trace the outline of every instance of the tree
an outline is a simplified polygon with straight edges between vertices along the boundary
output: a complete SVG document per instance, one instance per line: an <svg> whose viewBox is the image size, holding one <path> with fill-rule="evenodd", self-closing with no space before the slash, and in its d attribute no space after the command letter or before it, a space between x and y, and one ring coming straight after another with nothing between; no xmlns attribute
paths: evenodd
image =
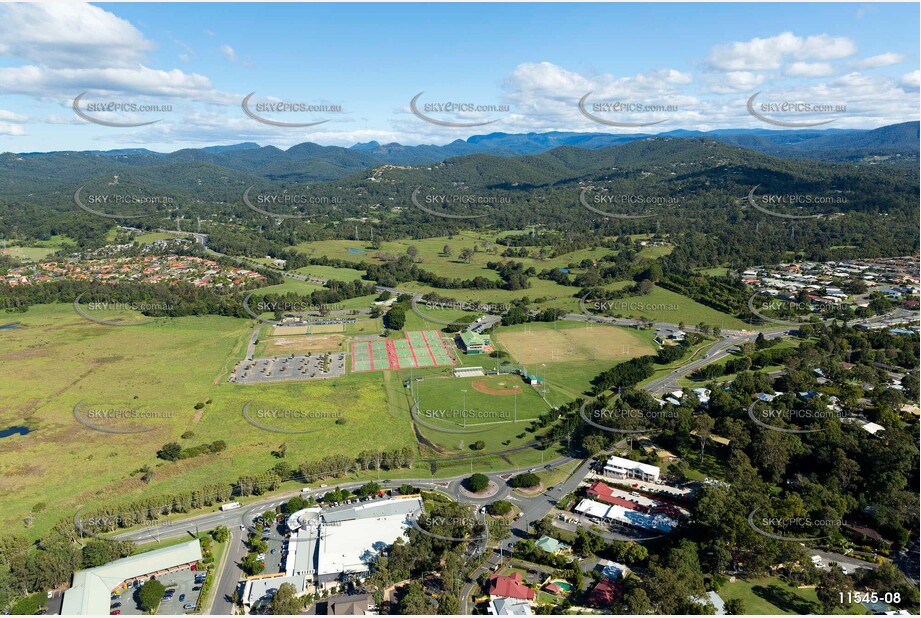
<svg viewBox="0 0 921 618"><path fill-rule="evenodd" d="M701 447L701 458L703 458L706 444L710 436L715 424L714 419L705 413L696 418L695 427Z"/></svg>
<svg viewBox="0 0 921 618"><path fill-rule="evenodd" d="M606 441L603 436L596 434L591 434L583 438L582 444L583 448L589 456L593 456L602 451L606 445Z"/></svg>
<svg viewBox="0 0 921 618"><path fill-rule="evenodd" d="M457 597L452 594L444 593L439 598L437 611L438 615L461 615L461 610L460 603Z"/></svg>
<svg viewBox="0 0 921 618"><path fill-rule="evenodd" d="M156 579L150 579L142 585L138 592L138 603L141 609L151 614L155 612L162 600L165 592L165 586Z"/></svg>
<svg viewBox="0 0 921 618"><path fill-rule="evenodd" d="M387 328L391 330L402 330L405 324L406 319L405 310L402 306L394 305L386 315L385 318Z"/></svg>
<svg viewBox="0 0 921 618"><path fill-rule="evenodd" d="M647 594L642 588L637 587L628 591L624 596L622 601L625 615L643 615L652 613L652 606L649 598Z"/></svg>
<svg viewBox="0 0 921 618"><path fill-rule="evenodd" d="M486 446L484 441L480 440L478 440L472 444L470 448L473 450L483 450Z"/></svg>
<svg viewBox="0 0 921 618"><path fill-rule="evenodd" d="M445 257L449 258L453 255L453 251L449 245L444 245L442 252Z"/></svg>
<svg viewBox="0 0 921 618"><path fill-rule="evenodd" d="M841 593L847 593L851 588L850 580L836 568L832 568L821 575L820 580L816 588L816 594L825 614L831 614L837 609L841 609Z"/></svg>
<svg viewBox="0 0 921 618"><path fill-rule="evenodd" d="M259 560L256 553L249 553L240 561L240 566L243 571L249 575L257 575L263 572L265 565L263 561Z"/></svg>
<svg viewBox="0 0 921 618"><path fill-rule="evenodd" d="M220 525L212 531L212 537L216 542L221 543L227 542L230 538L230 533L228 527L223 525Z"/></svg>
<svg viewBox="0 0 921 618"><path fill-rule="evenodd" d="M410 257L414 261L418 254L418 248L413 245L411 245L407 247L406 251L406 255Z"/></svg>
<svg viewBox="0 0 921 618"><path fill-rule="evenodd" d="M271 613L274 615L297 615L303 607L301 601L296 597L297 591L293 584L289 583L281 583L272 600L271 607Z"/></svg>
<svg viewBox="0 0 921 618"><path fill-rule="evenodd" d="M174 461L178 459L182 453L182 447L177 443L171 442L166 444L157 452L157 456L161 459L168 461Z"/></svg>
<svg viewBox="0 0 921 618"><path fill-rule="evenodd" d="M745 611L744 600L740 598L734 598L726 600L725 604L725 608L726 614L731 615L744 615Z"/></svg>
<svg viewBox="0 0 921 618"><path fill-rule="evenodd" d="M527 472L516 476L509 480L509 485L515 488L530 488L537 487L541 483L540 479L535 473Z"/></svg>
<svg viewBox="0 0 921 618"><path fill-rule="evenodd" d="M467 478L465 482L469 490L475 493L485 490L489 485L489 478L485 475L481 473L475 473Z"/></svg>
<svg viewBox="0 0 921 618"><path fill-rule="evenodd" d="M310 506L309 501L299 495L291 498L283 507L283 512L286 514L291 514Z"/></svg>
<svg viewBox="0 0 921 618"><path fill-rule="evenodd" d="M503 500L494 502L487 506L487 512L492 515L497 516L504 516L508 514L512 511L513 506L510 502Z"/></svg>
<svg viewBox="0 0 921 618"><path fill-rule="evenodd" d="M402 615L429 615L431 612L431 605L425 592L420 582L414 581L406 587L406 594L399 600L399 613Z"/></svg>
<svg viewBox="0 0 921 618"><path fill-rule="evenodd" d="M365 484L355 491L355 495L360 498L364 498L370 496L376 495L380 492L382 488L378 483L372 481Z"/></svg>
<svg viewBox="0 0 921 618"><path fill-rule="evenodd" d="M459 256L462 262L469 264L474 254L474 250L464 247Z"/></svg>

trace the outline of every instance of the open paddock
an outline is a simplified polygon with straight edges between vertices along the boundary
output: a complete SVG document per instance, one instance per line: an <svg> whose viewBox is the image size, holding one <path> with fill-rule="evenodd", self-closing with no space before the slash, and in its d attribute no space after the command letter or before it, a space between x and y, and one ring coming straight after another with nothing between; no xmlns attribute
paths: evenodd
<svg viewBox="0 0 921 618"><path fill-rule="evenodd" d="M654 348L645 340L627 329L614 326L565 322L551 323L535 323L499 329L494 338L502 348L510 354L515 361L524 365L533 365L541 363L596 361L622 361L653 352Z"/></svg>

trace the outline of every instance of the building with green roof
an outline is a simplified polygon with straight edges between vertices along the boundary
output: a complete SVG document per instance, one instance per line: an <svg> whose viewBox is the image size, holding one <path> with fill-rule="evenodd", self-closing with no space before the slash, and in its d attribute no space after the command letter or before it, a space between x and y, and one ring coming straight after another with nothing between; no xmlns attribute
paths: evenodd
<svg viewBox="0 0 921 618"><path fill-rule="evenodd" d="M490 340L488 335L481 335L472 331L462 331L460 335L461 342L466 354L480 354L486 351L486 347L490 345Z"/></svg>
<svg viewBox="0 0 921 618"><path fill-rule="evenodd" d="M114 590L135 580L149 576L158 576L194 565L202 559L200 542L196 539L184 543L127 557L90 569L78 571L73 575L73 586L65 591L61 611L62 615L87 615L104 616L110 613L111 594Z"/></svg>
<svg viewBox="0 0 921 618"><path fill-rule="evenodd" d="M545 535L541 537L536 541L535 545L539 548L549 553L554 554L567 553L571 552L571 547L568 545L554 538Z"/></svg>

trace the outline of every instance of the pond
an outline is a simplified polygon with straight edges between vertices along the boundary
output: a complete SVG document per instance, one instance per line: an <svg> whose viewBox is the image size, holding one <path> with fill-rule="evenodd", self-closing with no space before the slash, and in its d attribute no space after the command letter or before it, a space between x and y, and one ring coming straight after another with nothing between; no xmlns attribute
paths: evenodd
<svg viewBox="0 0 921 618"><path fill-rule="evenodd" d="M0 325L0 330L9 330L17 328L20 326L20 323L9 323L11 324Z"/></svg>
<svg viewBox="0 0 921 618"><path fill-rule="evenodd" d="M0 439L8 437L15 435L25 435L31 432L31 429L25 426L11 426L4 429L0 429Z"/></svg>

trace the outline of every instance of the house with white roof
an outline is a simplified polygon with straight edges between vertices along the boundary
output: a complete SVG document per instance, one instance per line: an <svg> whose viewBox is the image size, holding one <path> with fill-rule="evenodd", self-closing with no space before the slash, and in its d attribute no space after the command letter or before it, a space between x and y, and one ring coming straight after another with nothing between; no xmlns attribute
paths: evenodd
<svg viewBox="0 0 921 618"><path fill-rule="evenodd" d="M640 479L649 482L658 482L660 475L660 469L659 467L615 456L611 456L607 461L604 467L604 476L621 479L630 478Z"/></svg>

